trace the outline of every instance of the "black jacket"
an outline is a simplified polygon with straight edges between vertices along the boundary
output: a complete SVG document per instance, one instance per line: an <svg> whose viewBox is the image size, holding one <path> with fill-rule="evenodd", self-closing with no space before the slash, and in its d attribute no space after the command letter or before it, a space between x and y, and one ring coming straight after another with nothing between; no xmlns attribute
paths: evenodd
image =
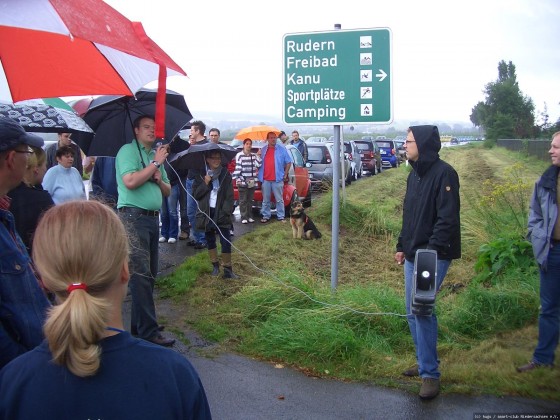
<svg viewBox="0 0 560 420"><path fill-rule="evenodd" d="M170 153L168 157L164 162L164 167L166 171L170 185L173 186L179 183L180 178L182 183L184 184L184 179L186 179L188 172L187 170L177 170L171 167L169 163L177 154L189 148L190 143L177 137L173 141L169 143L170 147Z"/></svg>
<svg viewBox="0 0 560 420"><path fill-rule="evenodd" d="M420 158L415 162L410 162L413 169L407 180L407 188L404 201L402 229L398 239L397 252L404 252L406 259L410 261L414 261L416 249L435 249L438 253L438 258L446 260L461 258L460 209L459 184L458 175L453 167L439 158L439 152L441 144L437 126L411 126Z"/></svg>
<svg viewBox="0 0 560 420"><path fill-rule="evenodd" d="M39 220L44 212L55 205L49 193L43 189L41 185L31 187L22 182L19 186L9 192L8 196L12 199L9 210L14 216L16 229L20 236L28 251L29 255L31 255L33 236Z"/></svg>
<svg viewBox="0 0 560 420"><path fill-rule="evenodd" d="M231 227L234 204L234 200L232 179L231 175L227 169L222 167L218 178L220 187L218 191L216 205L213 220L220 228L228 229ZM207 215L210 215L210 207L209 203L210 197L210 193L213 188L213 183L205 184L203 175L200 174L194 178L193 187L193 196L198 202L198 206L200 210L197 209L195 226L197 230L205 231L209 231L215 228L214 224L208 219Z"/></svg>

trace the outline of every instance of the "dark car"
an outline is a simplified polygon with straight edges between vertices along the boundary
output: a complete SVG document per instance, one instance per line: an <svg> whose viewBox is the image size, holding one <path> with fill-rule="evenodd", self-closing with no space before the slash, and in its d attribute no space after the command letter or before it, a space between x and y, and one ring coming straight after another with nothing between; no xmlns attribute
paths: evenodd
<svg viewBox="0 0 560 420"><path fill-rule="evenodd" d="M362 138L361 140L354 140L357 146L360 151L363 168L368 174L372 175L376 175L382 171L382 163L380 149L376 142L371 139L366 139Z"/></svg>
<svg viewBox="0 0 560 420"><path fill-rule="evenodd" d="M397 147L394 140L388 139L379 140L381 139L375 141L380 149L383 166L388 168L395 167L399 167L400 161L398 154Z"/></svg>

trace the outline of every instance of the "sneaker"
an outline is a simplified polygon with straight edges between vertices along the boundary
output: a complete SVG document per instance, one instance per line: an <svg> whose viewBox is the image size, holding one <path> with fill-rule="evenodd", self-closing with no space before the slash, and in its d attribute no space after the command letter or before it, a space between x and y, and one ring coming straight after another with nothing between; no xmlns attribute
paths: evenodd
<svg viewBox="0 0 560 420"><path fill-rule="evenodd" d="M254 219L250 218L248 220L249 223L253 223L256 221Z"/></svg>
<svg viewBox="0 0 560 420"><path fill-rule="evenodd" d="M420 389L419 396L422 399L427 400L435 398L439 394L440 388L440 380L433 378L422 378L422 384Z"/></svg>
<svg viewBox="0 0 560 420"><path fill-rule="evenodd" d="M547 368L552 368L553 366L554 365L543 364L538 362L532 361L531 361L527 364L516 368L517 372L521 373L531 371L535 369L546 367Z"/></svg>
<svg viewBox="0 0 560 420"><path fill-rule="evenodd" d="M248 222L248 221L244 219L240 222L243 224L247 224Z"/></svg>
<svg viewBox="0 0 560 420"><path fill-rule="evenodd" d="M182 231L181 231L179 236L179 240L185 240L189 239L189 235L190 236L188 232Z"/></svg>
<svg viewBox="0 0 560 420"><path fill-rule="evenodd" d="M178 241L174 238L169 238L167 242L170 244L173 244L177 242Z"/></svg>
<svg viewBox="0 0 560 420"><path fill-rule="evenodd" d="M416 364L414 365L402 372L402 375L409 377L415 377L419 376L419 366Z"/></svg>
<svg viewBox="0 0 560 420"><path fill-rule="evenodd" d="M159 238L159 243L163 243L167 241L167 238L166 238L162 236Z"/></svg>

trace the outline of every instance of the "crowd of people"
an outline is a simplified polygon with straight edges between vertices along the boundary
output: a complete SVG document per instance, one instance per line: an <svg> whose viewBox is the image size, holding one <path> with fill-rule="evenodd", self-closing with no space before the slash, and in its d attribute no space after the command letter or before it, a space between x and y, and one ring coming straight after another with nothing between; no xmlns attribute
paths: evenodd
<svg viewBox="0 0 560 420"><path fill-rule="evenodd" d="M284 219L281 190L292 162L281 140L273 131L267 134L267 144L255 154L251 149L252 141L245 138L232 175L224 165L220 150L204 151L204 169L192 168L180 172L165 166L171 154L210 142L219 142L220 131L211 128L209 141L205 136L206 127L202 121L191 122L189 142L176 137L172 144L155 146L155 119L147 114L134 120L134 138L120 149L115 158L83 160L82 171L95 167L91 178L99 177L99 188L94 187L92 200L86 200L77 163L76 148L68 144L58 144L54 156L58 164L47 170L49 151L42 151L43 141L10 119L0 118L0 263L2 267L0 286L0 418L62 418L70 411L74 417L100 418L104 417L171 418L179 412L187 417L210 418L210 411L202 384L195 369L184 357L163 348L173 346L174 339L164 336L157 319L153 296L161 238L176 239L179 233L188 233L196 248L208 250L214 276L221 274L216 240L219 235L224 279L235 279L231 256L231 234L233 206L233 178L237 181L240 193L242 223L254 222L250 215L251 190L257 180L263 184L262 224L268 222L271 193L277 197L279 221ZM459 178L455 170L438 156L441 144L437 126L410 126L404 146L412 169L408 178L403 207L402 227L396 248L395 261L404 266L405 302L408 323L418 362L402 374L421 377L420 398L431 399L439 395L440 385L436 313L416 313L411 309L415 284L414 268L416 251L428 248L437 253L437 290L441 287L453 259L461 258ZM530 363L518 368L519 373L553 365L559 335L560 287L558 283L560 230L557 189L560 166L560 132L553 134L550 152L553 164L536 183L529 214L529 236L541 273L541 306L538 343ZM130 333L123 327L122 304L128 292L132 298ZM189 224L180 225L176 212L183 202L181 221ZM294 130L292 143L298 147L299 135ZM90 395L96 395L96 399L69 397ZM187 192L185 201L180 198L183 188ZM145 387L147 381L158 386Z"/></svg>

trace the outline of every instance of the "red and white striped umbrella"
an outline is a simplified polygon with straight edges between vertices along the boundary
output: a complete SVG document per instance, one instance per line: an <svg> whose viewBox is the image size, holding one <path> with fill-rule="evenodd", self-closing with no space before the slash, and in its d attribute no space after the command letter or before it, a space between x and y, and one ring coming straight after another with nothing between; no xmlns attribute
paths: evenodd
<svg viewBox="0 0 560 420"><path fill-rule="evenodd" d="M14 102L34 98L98 95L132 95L146 84L158 79L162 93L165 96L165 78L170 75L187 75L154 41L146 35L140 22L132 22L101 0L0 0L0 100Z"/></svg>

